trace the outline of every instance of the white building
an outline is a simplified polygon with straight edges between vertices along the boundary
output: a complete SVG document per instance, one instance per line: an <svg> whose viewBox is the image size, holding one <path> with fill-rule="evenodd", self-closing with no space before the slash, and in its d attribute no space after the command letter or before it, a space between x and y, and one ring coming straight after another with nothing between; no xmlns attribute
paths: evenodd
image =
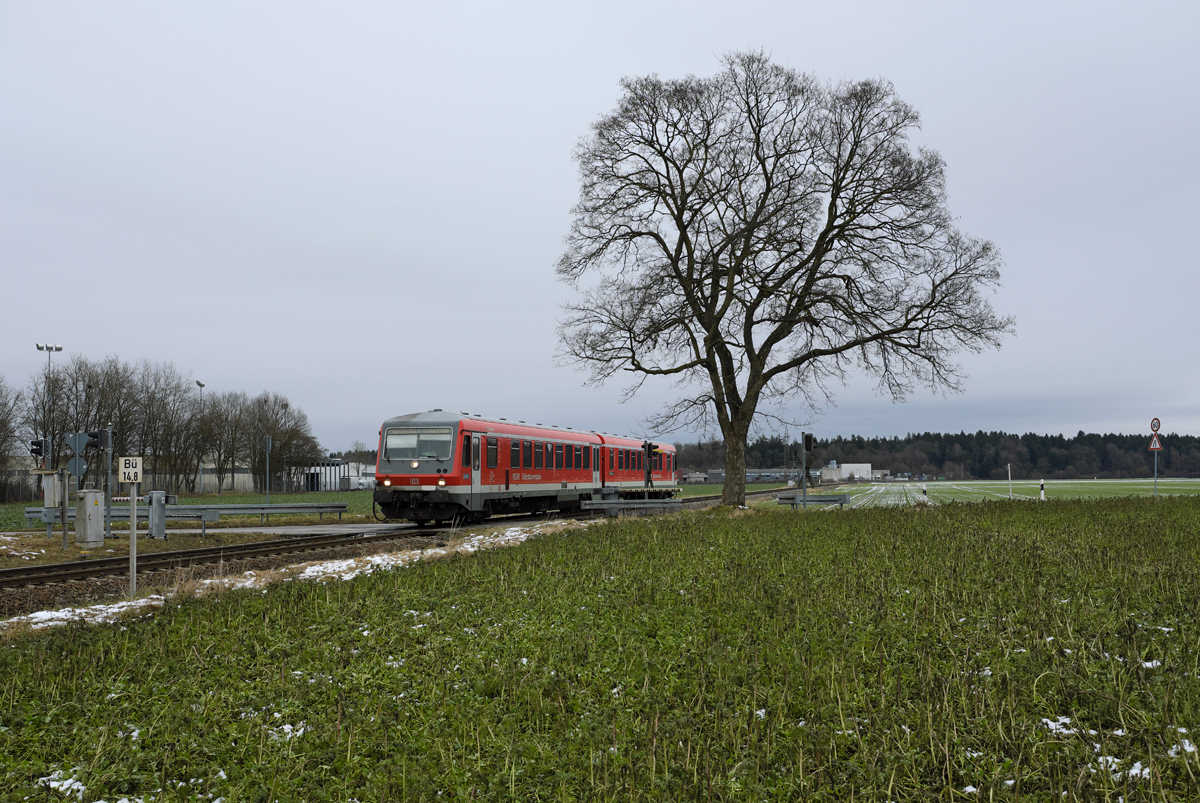
<svg viewBox="0 0 1200 803"><path fill-rule="evenodd" d="M872 469L870 463L858 464L839 464L835 461L831 461L828 465L821 469L821 483L840 482L849 482L859 480L872 480Z"/></svg>

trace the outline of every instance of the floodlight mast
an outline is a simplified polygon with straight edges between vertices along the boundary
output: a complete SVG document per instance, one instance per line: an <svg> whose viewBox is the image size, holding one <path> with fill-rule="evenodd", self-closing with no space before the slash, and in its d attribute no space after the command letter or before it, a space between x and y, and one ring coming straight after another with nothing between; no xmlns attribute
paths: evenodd
<svg viewBox="0 0 1200 803"><path fill-rule="evenodd" d="M63 347L59 345L36 343L37 350L47 352L47 367L45 392L47 405L50 391L51 363L51 355L55 352L61 352ZM46 418L43 422L44 449L43 456L43 469L48 469L50 464L50 453L51 439L49 429L49 411L46 407Z"/></svg>
<svg viewBox="0 0 1200 803"><path fill-rule="evenodd" d="M201 444L198 457L198 465L196 479L195 492L198 496L202 491L202 476L203 444ZM203 391L206 384L196 379L195 384L200 388L200 412L202 425L204 412L203 401Z"/></svg>

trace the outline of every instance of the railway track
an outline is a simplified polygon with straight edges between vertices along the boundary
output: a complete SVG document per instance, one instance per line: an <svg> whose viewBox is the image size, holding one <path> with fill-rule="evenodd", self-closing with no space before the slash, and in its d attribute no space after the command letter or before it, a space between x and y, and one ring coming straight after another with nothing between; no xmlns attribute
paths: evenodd
<svg viewBox="0 0 1200 803"><path fill-rule="evenodd" d="M193 566L285 554L301 553L344 546L407 538L420 542L435 540L442 534L461 528L449 525L418 528L408 525L381 525L379 532L358 534L333 534L290 537L274 540L207 548L145 553L138 555L138 573L178 569ZM129 564L128 556L100 558L63 563L23 566L0 570L0 588L12 588L127 575ZM490 525L518 524L542 520L542 515L520 515L491 520ZM721 495L706 495L682 499L686 507L701 507L721 500ZM777 493L780 489L747 492L747 498Z"/></svg>
<svg viewBox="0 0 1200 803"><path fill-rule="evenodd" d="M137 563L138 573L184 568L191 566L283 554L298 553L407 537L417 541L434 540L444 529L393 527L385 531L357 535L335 534L296 537L218 547L139 554ZM0 570L0 588L10 588L30 585L58 583L92 578L128 575L129 558L124 556L62 563L26 566Z"/></svg>

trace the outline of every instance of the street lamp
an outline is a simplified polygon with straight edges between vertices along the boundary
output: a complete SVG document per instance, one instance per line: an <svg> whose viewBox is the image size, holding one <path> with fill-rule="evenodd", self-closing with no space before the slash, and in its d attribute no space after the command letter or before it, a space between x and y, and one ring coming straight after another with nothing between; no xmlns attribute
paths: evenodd
<svg viewBox="0 0 1200 803"><path fill-rule="evenodd" d="M43 432L45 439L45 449L43 457L43 469L49 468L51 449L51 439L49 429L49 401L51 366L51 353L63 351L61 345L44 344L36 343L37 350L47 352L47 374L45 392L44 408L46 412L46 418L43 424Z"/></svg>
<svg viewBox="0 0 1200 803"><path fill-rule="evenodd" d="M195 492L199 495L202 491L202 469L203 449L201 448L198 455L198 465ZM206 384L202 382L196 379L196 384L200 390L200 405L201 423L203 423L204 408L203 407L203 390Z"/></svg>

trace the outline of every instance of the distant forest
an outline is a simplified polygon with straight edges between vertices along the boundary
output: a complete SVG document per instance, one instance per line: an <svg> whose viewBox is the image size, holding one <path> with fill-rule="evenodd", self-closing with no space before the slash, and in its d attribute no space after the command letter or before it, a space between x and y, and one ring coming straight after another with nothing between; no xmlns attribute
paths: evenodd
<svg viewBox="0 0 1200 803"><path fill-rule="evenodd" d="M1008 476L1006 466L1011 463L1013 479L1134 478L1153 476L1153 454L1147 450L1151 436L1079 433L1071 438L1059 435L1017 434L982 432L953 434L925 433L893 438L840 437L817 441L814 456L814 468L835 460L839 463L870 463L874 469L888 469L892 474L909 473L960 479L1003 479ZM1159 477L1200 477L1200 437L1174 434L1160 437L1163 447L1158 460ZM785 468L788 454L799 448L794 444L789 448L783 436L762 436L747 445L747 469ZM681 468L687 470L723 469L725 454L723 441L712 440L686 444L676 443Z"/></svg>

